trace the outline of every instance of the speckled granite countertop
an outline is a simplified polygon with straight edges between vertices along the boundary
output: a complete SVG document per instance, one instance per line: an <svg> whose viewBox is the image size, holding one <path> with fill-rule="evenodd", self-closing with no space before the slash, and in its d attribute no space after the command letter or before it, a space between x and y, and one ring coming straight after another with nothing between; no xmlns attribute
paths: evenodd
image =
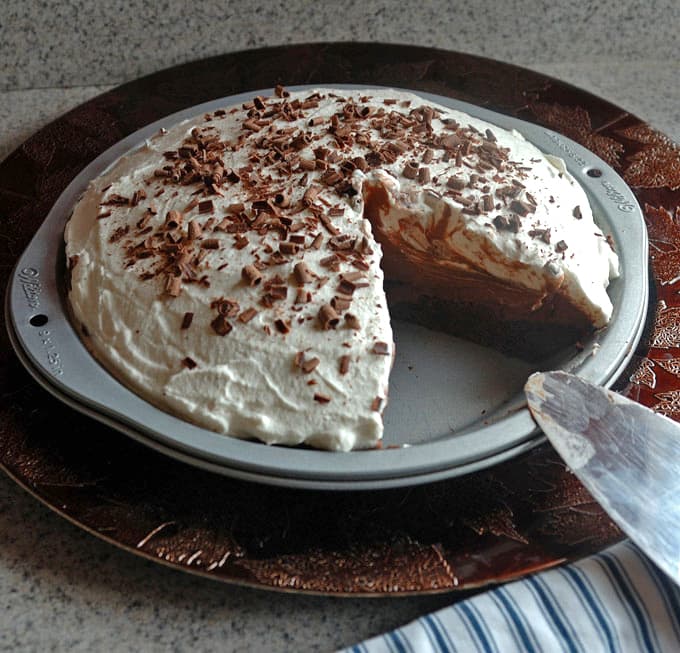
<svg viewBox="0 0 680 653"><path fill-rule="evenodd" d="M680 141L680 67L675 36L680 20L674 1L651 3L640 9L635 2L598 3L598 9L580 14L563 29L554 25L565 17L549 3L532 10L533 25L542 24L541 40L528 45L517 24L523 2L511 2L507 20L494 42L479 37L490 29L482 7L474 18L462 3L430 2L416 15L393 15L387 2L348 3L352 28L329 3L312 15L305 13L305 2L289 2L284 13L279 3L256 3L249 16L239 8L220 12L220 22L229 27L222 35L210 27L210 17L217 15L219 3L204 2L203 27L192 17L175 16L181 3L170 2L162 23L168 35L160 55L153 40L158 34L146 35L134 18L157 19L143 2L121 3L119 24L133 25L120 39L124 47L114 63L111 27L95 42L86 32L72 31L65 40L57 38L56 19L68 20L85 2L54 3L48 22L43 3L8 1L0 11L0 28L11 26L8 40L0 46L0 160L38 129L72 107L126 79L196 57L253 46L269 38L278 44L291 40L346 40L349 33L361 40L380 40L458 49L510 61L559 78L601 96L646 120L676 141ZM448 596L364 600L285 595L225 586L164 568L118 550L65 522L0 474L0 594L3 598L0 619L0 650L111 651L209 651L329 651L400 625L452 601ZM111 17L104 14L90 18L105 26ZM82 66L77 54L86 52L89 65ZM180 46L177 39L190 32L190 41ZM445 25L457 25L454 37L445 30Z"/></svg>

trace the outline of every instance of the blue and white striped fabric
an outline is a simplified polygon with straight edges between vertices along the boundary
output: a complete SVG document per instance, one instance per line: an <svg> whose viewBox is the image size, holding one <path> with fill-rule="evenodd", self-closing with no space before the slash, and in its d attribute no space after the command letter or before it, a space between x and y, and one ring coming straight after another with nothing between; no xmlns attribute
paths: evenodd
<svg viewBox="0 0 680 653"><path fill-rule="evenodd" d="M543 572L493 589L421 618L401 628L346 649L354 653L482 652L486 653L563 651L572 653L619 652L680 652L680 590L630 542L626 541L577 563Z"/></svg>

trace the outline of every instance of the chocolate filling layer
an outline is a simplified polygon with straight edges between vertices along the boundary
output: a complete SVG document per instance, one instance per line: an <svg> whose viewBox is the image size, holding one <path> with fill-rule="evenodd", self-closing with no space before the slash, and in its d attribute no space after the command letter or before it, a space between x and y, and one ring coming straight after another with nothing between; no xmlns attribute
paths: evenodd
<svg viewBox="0 0 680 653"><path fill-rule="evenodd" d="M364 216L372 224L374 236L383 248L382 266L385 274L385 286L391 315L458 336L531 361L538 361L576 342L593 329L585 314L568 301L557 286L544 292L538 292L514 283L512 278L500 279L475 266L442 244L445 227L451 216L448 205L440 220L428 231L419 230L427 244L426 252L415 248L397 232L386 229L382 218L391 208L387 192L383 186L366 184L364 190ZM413 225L419 228L420 224L414 216Z"/></svg>

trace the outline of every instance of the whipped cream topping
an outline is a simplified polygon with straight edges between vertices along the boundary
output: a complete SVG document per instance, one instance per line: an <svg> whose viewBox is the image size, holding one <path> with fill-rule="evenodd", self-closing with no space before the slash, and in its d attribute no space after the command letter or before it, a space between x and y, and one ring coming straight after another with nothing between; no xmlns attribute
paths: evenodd
<svg viewBox="0 0 680 653"><path fill-rule="evenodd" d="M379 442L394 348L380 264L381 250L363 213L365 190L371 186L386 189L390 206L381 214L382 226L390 238L424 254L429 252L534 291L563 293L598 327L605 325L612 311L605 287L618 268L615 255L595 223L585 194L559 161L547 157L520 136L409 94L386 90L286 92L277 88L277 95L191 119L159 134L115 163L105 174L93 181L77 204L65 232L71 286L70 305L93 353L112 373L154 404L208 429L238 437L342 451L375 446Z"/></svg>

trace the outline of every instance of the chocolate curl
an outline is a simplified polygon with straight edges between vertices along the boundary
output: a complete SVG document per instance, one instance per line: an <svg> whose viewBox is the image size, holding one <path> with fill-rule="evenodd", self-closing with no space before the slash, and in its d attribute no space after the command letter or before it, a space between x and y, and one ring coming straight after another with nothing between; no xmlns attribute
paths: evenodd
<svg viewBox="0 0 680 653"><path fill-rule="evenodd" d="M295 264L294 270L294 274L298 285L302 286L313 281L313 276L307 265L303 262Z"/></svg>
<svg viewBox="0 0 680 653"><path fill-rule="evenodd" d="M296 254L299 250L299 245L288 241L280 242L279 250L282 255L292 255Z"/></svg>
<svg viewBox="0 0 680 653"><path fill-rule="evenodd" d="M300 365L301 370L304 374L308 374L312 372L317 368L320 363L320 359L317 357L309 359L303 359Z"/></svg>
<svg viewBox="0 0 680 653"><path fill-rule="evenodd" d="M255 266L251 265L243 266L242 273L242 279L251 287L259 285L262 279L262 276L260 272Z"/></svg>
<svg viewBox="0 0 680 653"><path fill-rule="evenodd" d="M414 179L418 176L419 168L418 164L414 162L410 162L405 165L402 173L404 177L410 179Z"/></svg>
<svg viewBox="0 0 680 653"><path fill-rule="evenodd" d="M193 312L186 312L183 317L182 323L180 328L183 330L188 329L191 325L193 320L194 314Z"/></svg>
<svg viewBox="0 0 680 653"><path fill-rule="evenodd" d="M172 210L167 213L165 222L165 226L170 229L174 229L181 225L183 220L183 214L176 210Z"/></svg>
<svg viewBox="0 0 680 653"><path fill-rule="evenodd" d="M348 296L340 295L335 295L331 301L331 304L337 312L342 313L349 309L351 305L352 298Z"/></svg>
<svg viewBox="0 0 680 653"><path fill-rule="evenodd" d="M294 304L300 304L309 303L311 300L311 292L307 291L302 288L299 288L298 287Z"/></svg>
<svg viewBox="0 0 680 653"><path fill-rule="evenodd" d="M241 313L238 317L238 320L243 323L247 323L253 319L257 315L258 311L253 308L248 308Z"/></svg>
<svg viewBox="0 0 680 653"><path fill-rule="evenodd" d="M453 190L462 190L465 188L466 184L464 180L460 178L455 177L451 176L447 181L447 187Z"/></svg>
<svg viewBox="0 0 680 653"><path fill-rule="evenodd" d="M181 291L182 282L180 277L176 277L172 275L168 275L166 279L165 288L166 293L171 296L176 297L180 295Z"/></svg>
<svg viewBox="0 0 680 653"><path fill-rule="evenodd" d="M231 331L233 327L224 315L219 314L210 324L211 327L218 335L223 336L227 335Z"/></svg>
<svg viewBox="0 0 680 653"><path fill-rule="evenodd" d="M198 203L198 209L201 214L207 213L211 213L214 209L213 200L205 200Z"/></svg>
<svg viewBox="0 0 680 653"><path fill-rule="evenodd" d="M304 170L308 171L312 171L315 170L316 166L316 161L303 158L301 158L299 162L300 167Z"/></svg>
<svg viewBox="0 0 680 653"><path fill-rule="evenodd" d="M390 349L388 343L379 341L374 344L373 350L372 350L374 354L388 356L390 352Z"/></svg>
<svg viewBox="0 0 680 653"><path fill-rule="evenodd" d="M429 168L425 167L420 167L418 171L418 182L421 184L425 184L430 183L431 177Z"/></svg>
<svg viewBox="0 0 680 653"><path fill-rule="evenodd" d="M329 304L325 304L319 311L318 315L321 325L324 330L328 330L336 328L339 322L339 316L333 307Z"/></svg>
<svg viewBox="0 0 680 653"><path fill-rule="evenodd" d="M360 330L360 323L356 315L349 313L345 313L345 319L346 323L349 328L355 330Z"/></svg>
<svg viewBox="0 0 680 653"><path fill-rule="evenodd" d="M278 206L282 208L286 208L290 205L291 195L290 189L285 189L274 196L274 203Z"/></svg>
<svg viewBox="0 0 680 653"><path fill-rule="evenodd" d="M285 335L290 332L290 323L281 318L275 320L275 326L279 332Z"/></svg>
<svg viewBox="0 0 680 653"><path fill-rule="evenodd" d="M188 235L189 239L194 240L200 238L202 235L202 230L200 224L196 220L192 220L188 226Z"/></svg>

